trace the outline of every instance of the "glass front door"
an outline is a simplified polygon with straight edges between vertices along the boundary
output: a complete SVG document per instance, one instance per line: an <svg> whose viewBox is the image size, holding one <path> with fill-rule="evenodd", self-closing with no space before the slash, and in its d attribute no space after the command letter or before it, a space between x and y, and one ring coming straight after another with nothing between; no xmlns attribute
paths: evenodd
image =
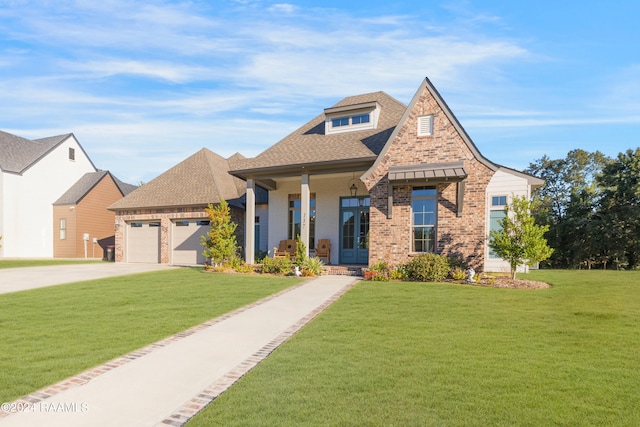
<svg viewBox="0 0 640 427"><path fill-rule="evenodd" d="M352 197L350 198L341 198L340 219L340 264L368 264L369 211L370 201L370 197Z"/></svg>

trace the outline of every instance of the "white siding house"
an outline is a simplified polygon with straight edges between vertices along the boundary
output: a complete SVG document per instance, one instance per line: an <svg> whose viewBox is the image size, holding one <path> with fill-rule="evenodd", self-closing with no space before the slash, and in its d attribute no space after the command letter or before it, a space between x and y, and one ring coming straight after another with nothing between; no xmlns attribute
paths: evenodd
<svg viewBox="0 0 640 427"><path fill-rule="evenodd" d="M35 140L29 140L0 131L0 233L3 237L1 241L0 257L53 257L53 203L86 173L97 170L73 134Z"/></svg>
<svg viewBox="0 0 640 427"><path fill-rule="evenodd" d="M488 240L490 231L498 227L497 222L504 217L504 207L511 202L512 197L525 197L530 200L531 194L531 189L542 184L541 180L514 170L506 168L501 168L494 174L487 187L486 216L486 234ZM493 254L487 245L485 245L485 271L492 272L503 272L507 273L511 270L509 263ZM518 268L518 272L528 272L529 267L525 265Z"/></svg>

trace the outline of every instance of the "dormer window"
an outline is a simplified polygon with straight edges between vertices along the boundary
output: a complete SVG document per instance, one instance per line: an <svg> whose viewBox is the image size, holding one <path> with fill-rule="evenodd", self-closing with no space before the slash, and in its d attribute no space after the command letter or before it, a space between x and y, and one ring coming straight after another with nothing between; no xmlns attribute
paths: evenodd
<svg viewBox="0 0 640 427"><path fill-rule="evenodd" d="M373 129L377 128L377 120L379 115L380 105L376 102L369 102L360 104L330 108L325 110L325 134L330 134Z"/></svg>

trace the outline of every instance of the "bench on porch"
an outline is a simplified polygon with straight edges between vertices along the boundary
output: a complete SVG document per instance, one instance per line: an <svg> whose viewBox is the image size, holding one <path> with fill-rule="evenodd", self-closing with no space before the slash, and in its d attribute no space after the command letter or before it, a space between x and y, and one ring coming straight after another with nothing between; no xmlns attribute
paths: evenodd
<svg viewBox="0 0 640 427"><path fill-rule="evenodd" d="M293 258L296 254L296 249L297 245L295 239L288 239L286 240L281 240L278 247L274 247L274 258L279 257L283 257L288 256Z"/></svg>
<svg viewBox="0 0 640 427"><path fill-rule="evenodd" d="M319 239L315 249L315 256L319 258L326 258L326 264L330 266L330 259L331 243L330 239Z"/></svg>

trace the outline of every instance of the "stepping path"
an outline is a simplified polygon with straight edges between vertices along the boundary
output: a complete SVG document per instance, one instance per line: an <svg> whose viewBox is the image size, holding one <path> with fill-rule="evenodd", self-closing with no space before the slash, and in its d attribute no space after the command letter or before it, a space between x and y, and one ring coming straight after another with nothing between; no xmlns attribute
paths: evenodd
<svg viewBox="0 0 640 427"><path fill-rule="evenodd" d="M0 411L0 426L46 426L50 427L97 426L180 426L217 397L308 322L353 286L359 278L343 276L321 276L205 323L184 332L39 391L2 407L12 412ZM15 411L29 406L27 410Z"/></svg>

